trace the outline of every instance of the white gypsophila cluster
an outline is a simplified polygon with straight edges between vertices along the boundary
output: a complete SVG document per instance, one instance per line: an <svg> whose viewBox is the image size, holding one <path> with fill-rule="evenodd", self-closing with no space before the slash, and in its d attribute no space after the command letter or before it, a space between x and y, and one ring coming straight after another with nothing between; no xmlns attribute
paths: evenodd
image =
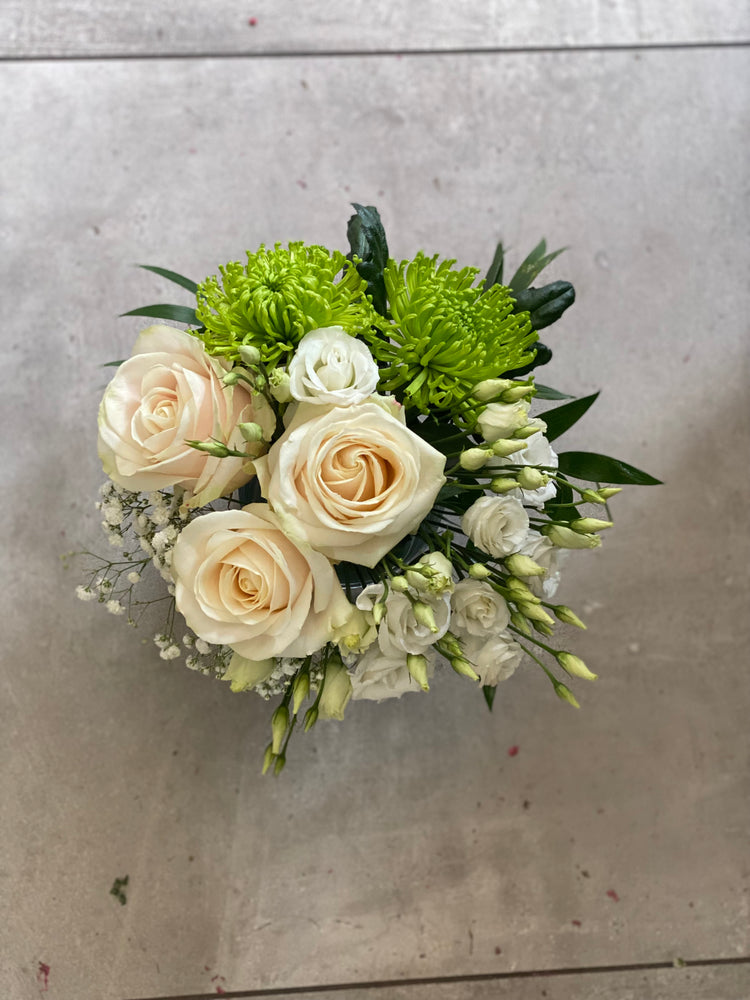
<svg viewBox="0 0 750 1000"><path fill-rule="evenodd" d="M285 694L292 683L299 670L307 662L305 658L280 657L275 659L275 667L270 676L253 687L253 691L265 700L270 700L271 697ZM322 661L324 650L320 650L312 657L309 668L310 691L316 692L323 678L324 672Z"/></svg>
<svg viewBox="0 0 750 1000"><path fill-rule="evenodd" d="M141 503L141 509L134 513L132 524L133 531L138 537L140 549L150 558L164 581L171 586L174 582L171 571L172 551L181 530L187 522L190 516L187 508L182 505L182 492L166 493L159 491L153 491L147 495L145 505Z"/></svg>

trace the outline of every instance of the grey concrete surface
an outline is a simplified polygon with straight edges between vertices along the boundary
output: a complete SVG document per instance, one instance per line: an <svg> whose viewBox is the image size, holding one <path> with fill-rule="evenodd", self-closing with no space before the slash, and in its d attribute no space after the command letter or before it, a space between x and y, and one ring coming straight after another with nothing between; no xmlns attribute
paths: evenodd
<svg viewBox="0 0 750 1000"><path fill-rule="evenodd" d="M181 0L123 0L5 0L0 12L0 56L30 56L194 53L239 53L487 48L736 42L750 40L750 9L739 0L682 0L677 4L662 0L569 0L565 4L539 0L517 3L507 0L410 0L406 3L389 0L324 0L302 5L296 0Z"/></svg>
<svg viewBox="0 0 750 1000"><path fill-rule="evenodd" d="M48 1000L108 1000L259 988L750 955L748 807L748 446L747 251L748 59L744 50L462 57L13 64L0 67L6 102L2 123L3 364L2 369L4 516L1 901L7 915L0 995L16 1000L39 997L48 966ZM629 490L615 503L617 526L600 552L571 559L562 595L592 626L574 642L602 679L583 691L579 714L558 702L532 666L504 686L491 716L469 684L445 675L429 695L382 706L356 705L343 725L323 725L296 741L281 780L261 779L258 764L268 733L268 706L157 658L148 624L137 632L72 596L78 576L58 558L69 549L97 546L95 413L106 375L98 364L128 353L139 325L115 314L173 293L131 262L158 263L199 278L260 243L299 238L342 247L350 199L380 205L394 257L424 249L485 266L500 235L521 255L541 236L572 247L549 274L575 282L579 303L548 338L557 352L545 380L573 393L603 389L596 411L560 444L608 451L666 479L659 490ZM596 980L591 997L674 996L657 973L644 994L635 980ZM734 998L745 970L717 971L699 997ZM125 907L108 894L114 878L130 875ZM542 996L534 980L508 996ZM576 997L567 978L551 996Z"/></svg>

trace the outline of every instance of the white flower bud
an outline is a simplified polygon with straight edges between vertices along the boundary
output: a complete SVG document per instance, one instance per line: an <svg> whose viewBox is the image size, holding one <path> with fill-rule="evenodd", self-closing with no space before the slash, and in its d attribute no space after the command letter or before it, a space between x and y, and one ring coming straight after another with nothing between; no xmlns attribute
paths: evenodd
<svg viewBox="0 0 750 1000"><path fill-rule="evenodd" d="M486 402L497 397L503 392L512 387L513 383L510 379L487 379L475 385L472 391L473 397L482 402Z"/></svg>
<svg viewBox="0 0 750 1000"><path fill-rule="evenodd" d="M243 364L250 368L257 366L261 360L261 355L259 349L251 345L241 345L239 349L239 354Z"/></svg>
<svg viewBox="0 0 750 1000"><path fill-rule="evenodd" d="M269 389L271 394L276 401L280 403L287 403L292 400L292 396L290 386L290 377L286 371L280 368L276 368L271 371L269 375Z"/></svg>
<svg viewBox="0 0 750 1000"><path fill-rule="evenodd" d="M528 490L532 490L548 485L549 477L540 470L532 466L525 466L519 472L517 477L519 486L523 489Z"/></svg>
<svg viewBox="0 0 750 1000"><path fill-rule="evenodd" d="M492 452L496 457L506 458L526 449L527 445L525 441L509 439L498 439L492 443Z"/></svg>
<svg viewBox="0 0 750 1000"><path fill-rule="evenodd" d="M410 674L424 691L429 691L428 676L428 660L423 654L407 654L407 667Z"/></svg>
<svg viewBox="0 0 750 1000"><path fill-rule="evenodd" d="M594 518L585 517L574 520L570 523L570 527L575 531L583 534L593 532L600 531L613 526L613 522Z"/></svg>
<svg viewBox="0 0 750 1000"><path fill-rule="evenodd" d="M246 422L238 424L238 428L244 440L250 443L256 443L263 440L263 431L259 424L252 422Z"/></svg>
<svg viewBox="0 0 750 1000"><path fill-rule="evenodd" d="M595 534L585 534L579 533L564 525L548 524L541 527L541 533L548 538L556 547L573 549L594 548L601 546L601 538Z"/></svg>
<svg viewBox="0 0 750 1000"><path fill-rule="evenodd" d="M592 681L597 679L597 675L590 671L579 657L569 652L561 651L556 654L556 659L566 672L574 676L584 679Z"/></svg>
<svg viewBox="0 0 750 1000"><path fill-rule="evenodd" d="M468 471L475 471L483 467L488 463L492 456L492 452L486 449L478 448L471 448L461 453L459 457L460 467Z"/></svg>

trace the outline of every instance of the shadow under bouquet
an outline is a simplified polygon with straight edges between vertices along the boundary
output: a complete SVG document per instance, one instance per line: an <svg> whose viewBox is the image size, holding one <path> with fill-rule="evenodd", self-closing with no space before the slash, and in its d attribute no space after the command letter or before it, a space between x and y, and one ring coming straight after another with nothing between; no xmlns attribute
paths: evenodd
<svg viewBox="0 0 750 1000"><path fill-rule="evenodd" d="M148 601L139 598L138 584L154 568L165 581L166 622L154 639L162 657L226 681L234 692L253 690L266 699L277 698L263 768L280 773L298 720L307 731L321 718L343 719L349 700L380 700L428 690L441 670L454 671L481 690L491 709L497 687L526 658L540 667L561 699L578 704L563 676L592 681L596 677L577 655L552 645L557 622L585 627L574 611L553 601L567 550L597 548L611 521L608 502L622 484L654 484L658 480L618 460L584 451L556 454L551 443L586 412L597 396L574 399L535 381L534 370L552 357L537 337L575 301L573 286L561 280L535 289L531 284L553 257L542 240L505 285L501 244L484 281L476 269L422 254L398 263L391 259L377 209L357 205L348 226L349 254L298 243L247 253L247 263L231 262L200 284L157 266L147 268L190 291L195 305L151 305L128 313L185 325L152 325L139 334L130 358L119 363L100 405L98 448L107 479L98 502L109 543L123 551L114 559L97 557L88 582L76 588L81 600L95 600L134 626ZM564 400L532 416L532 403Z"/></svg>

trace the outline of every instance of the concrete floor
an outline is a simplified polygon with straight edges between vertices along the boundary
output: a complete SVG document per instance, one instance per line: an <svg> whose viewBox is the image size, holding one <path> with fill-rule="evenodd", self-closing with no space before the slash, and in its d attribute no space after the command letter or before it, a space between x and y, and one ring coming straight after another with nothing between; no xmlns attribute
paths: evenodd
<svg viewBox="0 0 750 1000"><path fill-rule="evenodd" d="M747 329L749 96L748 15L740 3L576 2L562 25L540 3L415 3L413 25L395 3L238 3L125 3L9 2L0 18L1 68L3 364L0 370L5 490L0 888L5 921L0 996L9 1000L106 1000L227 994L386 1000L630 1000L742 1000L750 995L750 687L748 683L748 333ZM558 702L531 666L504 685L490 717L472 687L449 675L427 697L351 708L345 725L325 724L297 742L281 780L261 779L258 763L267 739L267 705L156 657L148 626L137 632L73 597L78 575L59 559L69 549L101 547L93 498L102 476L95 449L97 403L108 375L98 365L128 353L140 324L116 314L173 293L132 262L157 263L200 278L249 247L297 238L342 247L351 200L379 205L396 258L423 249L486 267L499 236L521 255L541 237L570 248L549 273L575 282L579 302L548 338L556 353L544 380L580 395L602 388L601 402L563 444L618 455L666 480L659 489L630 489L615 501L616 528L598 553L570 559L562 596L590 621L575 647L600 675L577 713ZM356 55L369 50L489 47L528 51ZM125 907L108 894L114 878L130 875ZM207 51L250 55L238 58L166 58Z"/></svg>

